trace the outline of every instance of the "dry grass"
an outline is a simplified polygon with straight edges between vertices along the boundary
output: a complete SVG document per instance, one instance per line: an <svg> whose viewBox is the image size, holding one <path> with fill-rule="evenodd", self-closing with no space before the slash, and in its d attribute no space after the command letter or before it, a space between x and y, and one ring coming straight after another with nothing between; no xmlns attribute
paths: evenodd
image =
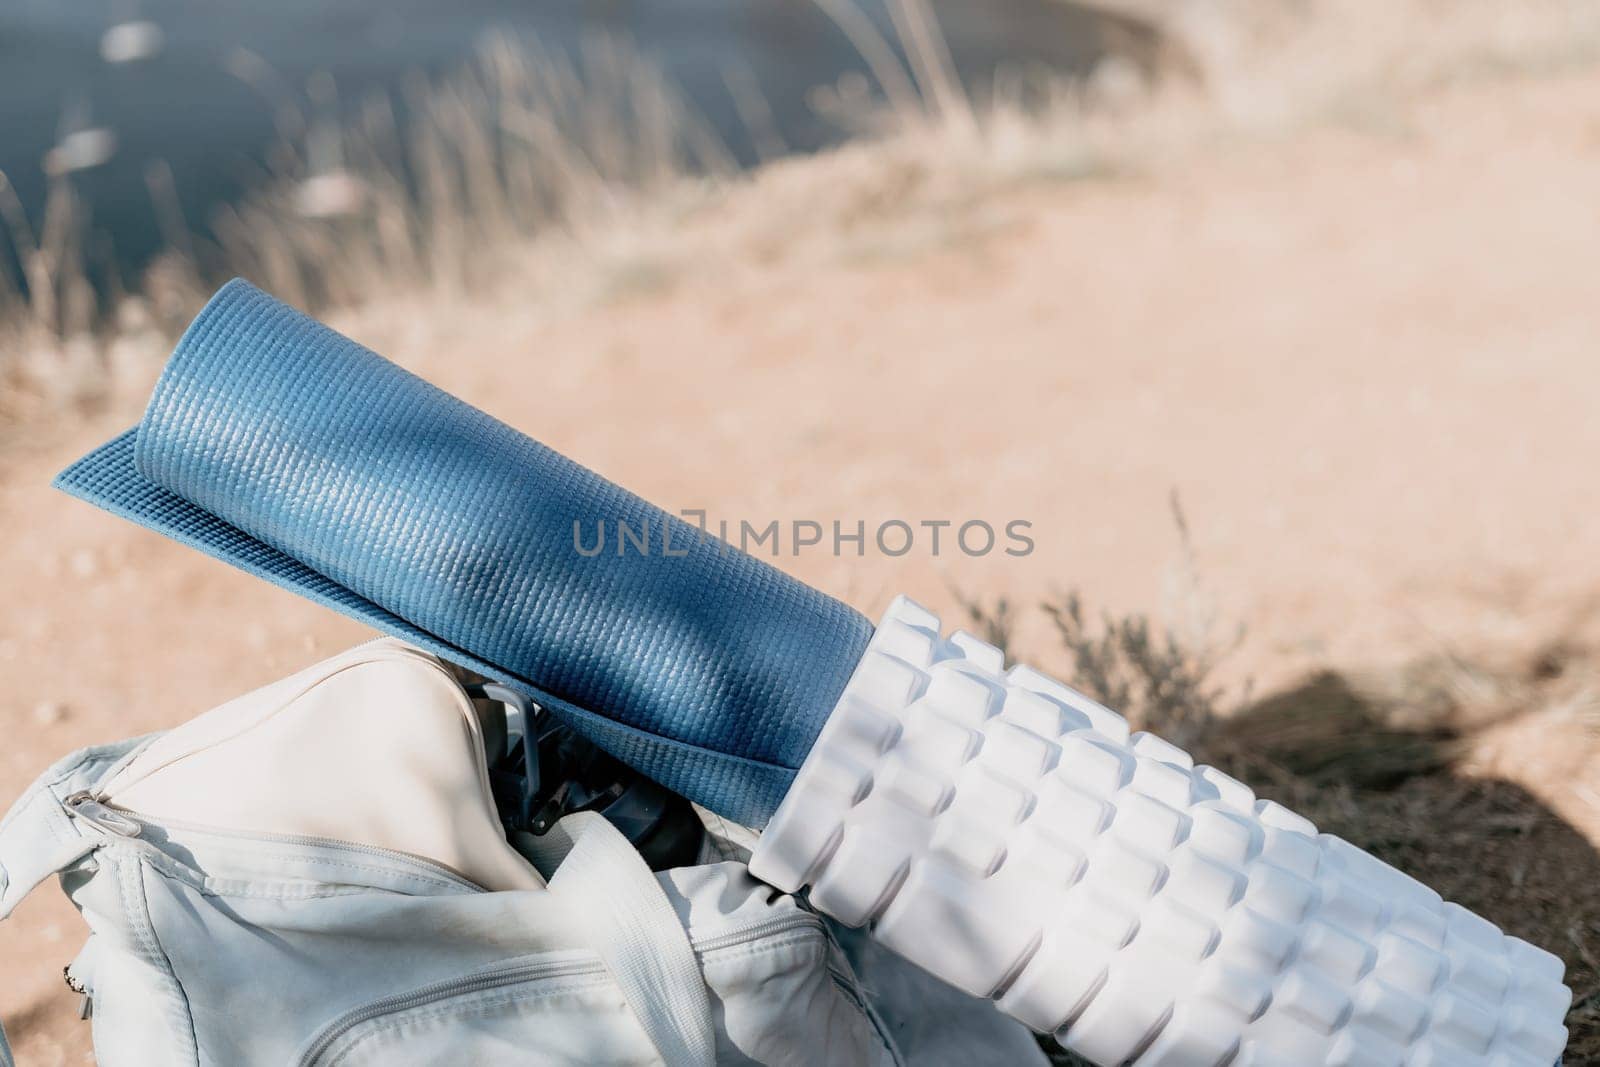
<svg viewBox="0 0 1600 1067"><path fill-rule="evenodd" d="M126 363L140 383L208 292L228 276L243 275L303 308L348 307L384 294L430 292L452 299L527 268L527 247L581 244L594 234L628 231L640 204L667 212L735 172L728 155L654 67L623 46L595 41L575 61L497 42L485 46L477 60L454 76L412 83L398 98L374 95L344 120L328 82L310 101L282 101L279 130L262 188L212 219L213 240L188 231L175 204L170 173L160 164L147 174L153 206L169 245L129 291L94 234L91 208L76 195L69 176L56 177L37 227L0 174L0 256L0 371L8 419L114 395ZM245 80L268 78L254 58L242 51L229 58L230 69Z"/></svg>
<svg viewBox="0 0 1600 1067"><path fill-rule="evenodd" d="M1183 69L1205 85L1209 100L1238 122L1253 125L1291 123L1346 106L1352 98L1403 97L1466 78L1513 73L1536 73L1593 62L1600 50L1600 11L1585 0L1527 0L1513 5L1491 0L1269 0L1087 0L1091 5L1150 24L1185 61Z"/></svg>
<svg viewBox="0 0 1600 1067"><path fill-rule="evenodd" d="M0 233L7 234L20 278L6 267L7 247L0 243L0 430L27 424L33 418L138 396L170 346L170 338L195 307L200 286L190 270L173 280L166 265L150 270L139 294L130 294L115 285L101 293L89 282L93 243L88 212L68 182L54 179L38 230L32 225L4 174L0 172Z"/></svg>
<svg viewBox="0 0 1600 1067"><path fill-rule="evenodd" d="M563 57L534 53L502 41L488 46L477 63L453 77L410 88L399 103L377 96L363 104L353 124L313 123L304 143L279 153L279 179L267 189L222 213L216 223L220 262L303 307L358 302L395 287L464 291L486 284L516 264L509 252L551 233L578 234L622 225L633 202L673 197L690 177L709 182L732 174L733 165L711 132L695 119L656 69L623 46L594 42L574 64Z"/></svg>
<svg viewBox="0 0 1600 1067"><path fill-rule="evenodd" d="M791 257L799 269L903 255L970 240L1009 222L997 205L1020 184L1107 177L1168 167L1200 148L1332 120L1386 131L1404 127L1403 101L1447 81L1553 70L1600 56L1600 8L1581 0L1536 0L1512 6L1485 0L1303 0L1098 1L1101 7L1151 23L1185 75L1156 84L1138 66L1112 55L1087 83L1001 78L980 110L961 92L938 31L920 0L890 2L904 62L848 0L817 0L853 41L879 91L860 78L817 88L813 104L859 134L859 142L826 156L737 175L725 151L660 73L624 46L597 42L574 61L499 42L461 73L363 102L353 120L340 120L331 87L283 104L282 141L271 153L266 184L213 220L214 244L185 231L161 167L150 171L151 202L172 247L127 291L114 284L98 293L88 280L99 258L89 211L62 176L35 226L0 179L0 214L22 277L0 270L0 374L7 381L5 414L117 395L119 376L142 382L166 341L219 279L241 273L302 307L348 306L398 291L481 300L512 290L519 301L608 300L663 287L713 254L725 262ZM259 61L241 50L228 63L241 79L271 80ZM759 115L763 101L748 97L742 110Z"/></svg>

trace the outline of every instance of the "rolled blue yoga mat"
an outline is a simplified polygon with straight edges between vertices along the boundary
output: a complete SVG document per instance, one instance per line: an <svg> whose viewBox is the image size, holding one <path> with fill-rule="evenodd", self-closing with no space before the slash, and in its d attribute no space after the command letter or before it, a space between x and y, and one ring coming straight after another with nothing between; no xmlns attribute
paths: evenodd
<svg viewBox="0 0 1600 1067"><path fill-rule="evenodd" d="M855 610L728 546L246 284L234 280L215 295L178 343L140 424L78 461L55 479L57 487L525 692L597 744L652 778L729 818L759 827L774 812L863 653L874 628ZM607 536L603 550L591 555L603 522ZM618 551L621 526L635 538Z"/></svg>

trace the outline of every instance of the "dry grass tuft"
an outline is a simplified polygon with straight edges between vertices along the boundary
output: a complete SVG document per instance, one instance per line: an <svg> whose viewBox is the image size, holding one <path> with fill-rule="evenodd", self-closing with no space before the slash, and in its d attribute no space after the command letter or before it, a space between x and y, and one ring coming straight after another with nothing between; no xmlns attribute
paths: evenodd
<svg viewBox="0 0 1600 1067"><path fill-rule="evenodd" d="M647 204L657 222L735 171L726 153L656 68L622 45L596 40L574 61L496 40L456 76L412 83L398 99L372 96L347 121L307 114L287 101L265 186L213 219L214 242L186 231L171 193L171 176L161 164L149 172L152 203L170 247L146 269L132 293L123 289L107 252L96 247L91 214L66 176L56 179L37 230L0 174L0 227L19 270L8 269L5 243L0 243L0 418L13 423L34 411L51 411L120 395L124 376L143 384L177 332L220 281L241 274L303 308L347 306L394 293L436 293L448 298L528 283L530 274L560 281L571 276L565 255L576 243L602 247L610 235L630 232ZM624 290L651 282L637 274L595 283ZM263 77L242 51L233 61L241 77ZM335 114L339 102L330 95L313 101L315 112Z"/></svg>
<svg viewBox="0 0 1600 1067"><path fill-rule="evenodd" d="M489 284L520 264L513 253L534 239L608 231L628 223L635 202L672 199L685 181L723 179L735 170L725 151L654 67L620 44L593 41L576 62L501 42L489 44L476 64L451 77L411 87L397 104L384 96L367 100L352 124L311 124L303 142L280 152L275 183L223 213L216 223L222 263L303 307L357 303L397 287L461 293Z"/></svg>
<svg viewBox="0 0 1600 1067"><path fill-rule="evenodd" d="M141 294L129 294L116 287L101 293L89 281L95 248L89 212L66 179L53 180L40 225L35 230L4 173L0 173L0 231L9 241L0 245L0 428L20 425L36 415L111 402L141 394L168 349L171 334L194 307L197 284L190 271L184 275L182 296L174 293L175 280L158 267L152 269ZM14 275L7 264L8 252L18 271Z"/></svg>

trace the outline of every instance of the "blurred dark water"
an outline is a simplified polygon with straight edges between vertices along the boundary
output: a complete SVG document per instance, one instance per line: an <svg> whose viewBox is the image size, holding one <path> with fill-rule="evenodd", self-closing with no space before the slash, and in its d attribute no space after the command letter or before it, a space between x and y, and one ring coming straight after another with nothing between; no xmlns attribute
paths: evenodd
<svg viewBox="0 0 1600 1067"><path fill-rule="evenodd" d="M847 35L811 0L392 0L0 0L0 163L30 215L37 217L46 196L46 154L76 129L108 130L116 145L107 161L73 171L69 178L92 213L101 267L130 276L163 245L147 174L165 163L186 226L202 232L213 211L264 179L263 159L278 136L274 117L286 101L338 111L417 76L459 69L491 35L532 39L545 51L574 51L596 36L619 37L662 69L742 166L776 145L789 152L817 151L848 132L807 101L813 89L868 68ZM1096 19L1058 0L932 0L931 7L964 86L982 98L999 72L1084 74L1104 49ZM770 129L753 131L728 86L755 87L771 113ZM895 39L885 0L858 0L857 7L888 38ZM138 22L138 30L103 55L108 28Z"/></svg>

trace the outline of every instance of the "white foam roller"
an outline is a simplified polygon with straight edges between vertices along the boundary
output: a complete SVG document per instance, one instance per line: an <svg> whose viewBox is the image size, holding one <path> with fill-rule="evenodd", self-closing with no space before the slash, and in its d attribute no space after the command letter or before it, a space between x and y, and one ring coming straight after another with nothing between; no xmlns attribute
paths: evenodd
<svg viewBox="0 0 1600 1067"><path fill-rule="evenodd" d="M1005 668L1000 652L967 633L941 636L936 615L902 597L891 606L841 700L750 860L752 873L789 893L809 887L812 904L849 925L868 925L888 947L963 990L996 999L1004 1010L1103 1067L1301 1067L1320 1063L1366 1067L1550 1067L1565 1045L1564 1014L1571 999L1560 960L1440 897L1417 881L1294 814L1149 733L1131 734L1122 717L1030 667Z"/></svg>

